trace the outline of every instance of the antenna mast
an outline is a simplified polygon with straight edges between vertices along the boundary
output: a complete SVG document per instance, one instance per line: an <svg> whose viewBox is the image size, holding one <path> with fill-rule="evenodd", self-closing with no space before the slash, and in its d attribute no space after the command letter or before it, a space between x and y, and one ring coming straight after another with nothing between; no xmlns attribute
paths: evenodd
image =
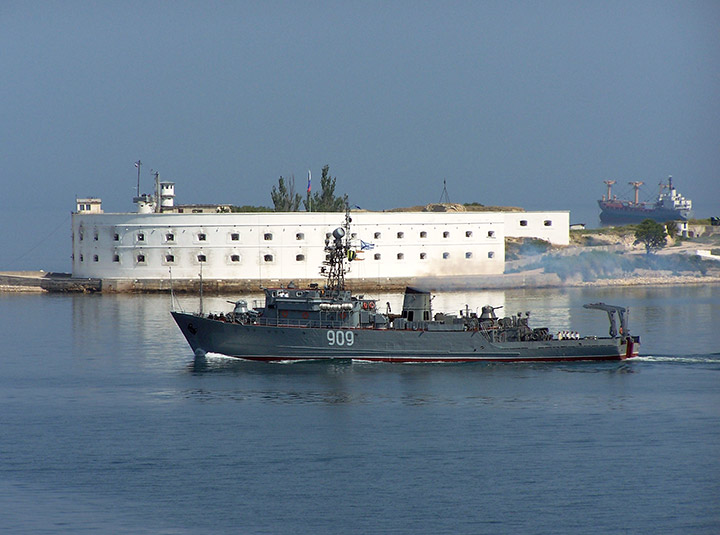
<svg viewBox="0 0 720 535"><path fill-rule="evenodd" d="M160 196L159 175L159 171L150 170L153 174L155 181L155 212L157 213L161 212L160 203Z"/></svg>
<svg viewBox="0 0 720 535"><path fill-rule="evenodd" d="M350 224L352 220L349 213L349 207L346 203L346 210L345 219L342 226L335 229L332 233L331 237L326 238L325 243L326 258L320 270L326 276L327 280L326 286L331 292L340 291L345 289L345 281L344 276L346 272L345 262L354 258L355 252L351 249L350 242Z"/></svg>
<svg viewBox="0 0 720 535"><path fill-rule="evenodd" d="M445 203L450 204L450 201L446 186L446 181L444 178L443 183L443 190L440 198L439 203Z"/></svg>
<svg viewBox="0 0 720 535"><path fill-rule="evenodd" d="M134 164L137 169L137 197L141 196L140 195L140 169L143 163L139 160Z"/></svg>

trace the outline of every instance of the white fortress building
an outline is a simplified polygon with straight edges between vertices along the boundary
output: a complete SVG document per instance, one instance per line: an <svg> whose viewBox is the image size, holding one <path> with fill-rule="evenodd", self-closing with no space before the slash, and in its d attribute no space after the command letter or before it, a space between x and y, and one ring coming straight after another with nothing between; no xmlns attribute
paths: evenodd
<svg viewBox="0 0 720 535"><path fill-rule="evenodd" d="M104 213L99 199L77 199L77 209L72 215L72 277L103 279L103 290L167 289L171 278L174 284L197 283L202 272L203 282L231 289L251 289L294 281L298 284L323 281L319 271L325 258L324 241L344 220L344 213L310 212L266 212L230 213L226 206L174 205L174 183L159 182L156 189L160 198L159 206L151 195L136 196L137 213ZM569 212L481 212L477 211L419 212L381 212L351 211L351 243L356 246L357 259L351 263L346 280L359 286L399 286L424 277L451 277L497 275L504 273L506 236L539 238L560 246L569 244Z"/></svg>

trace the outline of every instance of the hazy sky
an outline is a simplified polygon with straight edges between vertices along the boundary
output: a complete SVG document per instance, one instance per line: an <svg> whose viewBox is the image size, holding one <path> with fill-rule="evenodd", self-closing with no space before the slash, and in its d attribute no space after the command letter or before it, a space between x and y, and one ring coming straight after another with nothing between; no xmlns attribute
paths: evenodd
<svg viewBox="0 0 720 535"><path fill-rule="evenodd" d="M271 205L270 191L280 175L295 175L299 191L305 190L307 169L312 169L317 187L322 166L329 163L339 193L348 193L351 203L373 210L439 201L445 178L451 201L571 210L571 221L595 222L604 179L618 180L617 194L630 193L629 180L646 181L645 199L657 193L656 183L672 174L679 190L694 201L698 217L720 214L720 1L378 2L31 2L6 0L0 3L0 102L2 171L0 269L70 269L70 214L76 196L101 196L106 211L130 211L137 179L133 161L142 159L144 191L151 189L150 169L158 170L162 179L176 181L177 201Z"/></svg>

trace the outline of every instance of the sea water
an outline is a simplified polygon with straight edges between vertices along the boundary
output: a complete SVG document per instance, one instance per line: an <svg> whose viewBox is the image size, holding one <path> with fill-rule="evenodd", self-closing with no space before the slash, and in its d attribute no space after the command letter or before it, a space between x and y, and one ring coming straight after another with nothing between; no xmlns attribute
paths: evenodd
<svg viewBox="0 0 720 535"><path fill-rule="evenodd" d="M583 303L600 301L630 306L631 333L642 336L641 357L626 362L553 364L395 364L354 362L258 363L215 357L197 361L169 315L169 296L31 295L0 294L0 532L13 534L96 533L234 534L497 533L662 533L707 534L720 532L720 286L551 289L438 294L433 303L435 310L456 313L467 304L503 306L502 315L531 311L531 325L602 335L608 330L606 314L581 308ZM400 308L400 295L366 296L378 298L380 307ZM230 309L224 298L205 299L205 309ZM179 306L194 309L198 299L185 296Z"/></svg>

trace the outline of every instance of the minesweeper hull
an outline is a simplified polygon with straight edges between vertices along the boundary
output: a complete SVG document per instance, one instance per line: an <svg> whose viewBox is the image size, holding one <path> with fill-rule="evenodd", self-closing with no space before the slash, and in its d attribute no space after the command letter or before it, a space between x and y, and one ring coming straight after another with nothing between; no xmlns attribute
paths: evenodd
<svg viewBox="0 0 720 535"><path fill-rule="evenodd" d="M620 360L637 355L637 344L618 338L587 338L576 340L560 340L490 343L481 331L442 331L347 328L338 329L290 326L268 326L249 324L228 323L182 312L171 313L197 357L212 353L252 360L290 360L351 359L392 362L552 361L599 360Z"/></svg>

